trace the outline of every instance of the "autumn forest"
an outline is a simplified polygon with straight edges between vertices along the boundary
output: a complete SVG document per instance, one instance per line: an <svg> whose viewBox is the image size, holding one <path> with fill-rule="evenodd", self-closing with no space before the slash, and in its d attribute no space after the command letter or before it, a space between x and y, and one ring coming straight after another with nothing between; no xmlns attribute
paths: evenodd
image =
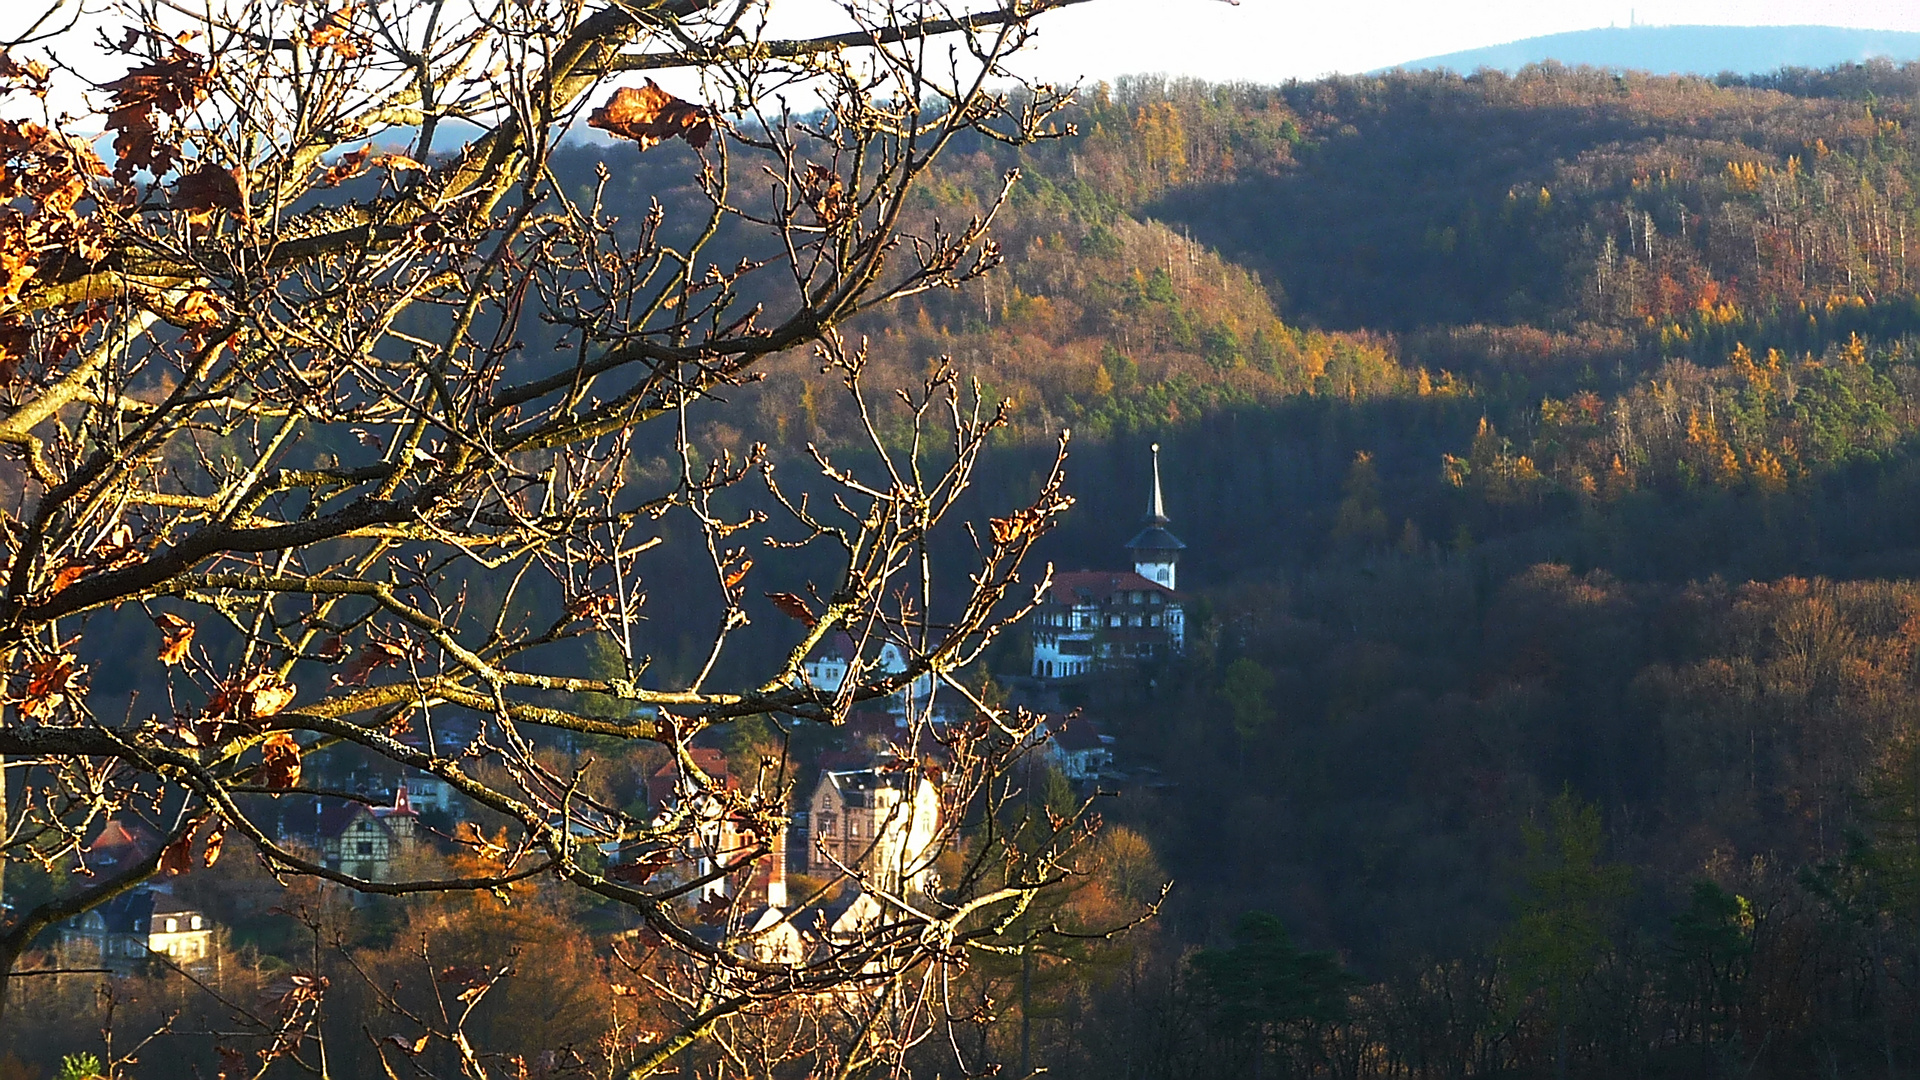
<svg viewBox="0 0 1920 1080"><path fill-rule="evenodd" d="M1085 800L1098 820L1067 883L1018 918L1087 933L970 966L965 1038L912 1075L954 1075L954 1060L1006 1062L1002 1075L1145 1080L1233 1077L1920 1077L1920 65L1874 64L1714 80L1545 66L1472 75L1397 73L1257 87L1138 77L1082 88L1049 137L1016 145L963 131L906 198L903 229L931 236L990 211L999 267L856 314L842 327L871 387L919 386L941 363L1010 411L985 445L959 510L977 517L1045 496L1063 431L1066 509L1022 572L1115 568L1146 507L1148 444L1159 444L1188 617L1185 653L1067 685L1058 703L1112 735L1115 777L1090 786L1026 765L1009 845ZM501 1050L492 1076L612 1075L610 1046L646 1035L646 977L608 957L652 932L608 903L532 879L487 891L350 900L312 880L280 889L265 862L210 856L174 888L218 925L222 994L304 1004L293 975L331 979L342 1076L459 1057L387 1031L485 984L473 1031ZM703 390L679 434L635 430L621 469L669 485L684 470L733 468L758 448L794 475L925 452L909 398L861 399L822 354L795 347ZM716 661L705 634L724 617L692 519L662 515L639 573L648 615L629 630L652 687L750 676L791 649L796 594L825 567L813 548L758 552L736 647ZM125 1031L172 1023L184 1050L120 1074L161 1078L238 1070L192 980L156 966L110 984L71 975L19 981L0 1038L0 1080L63 1076L112 1013ZM686 136L646 148L594 134L552 152L553 181L628 239L704 228L698 148ZM697 736L738 777L788 762L802 800L847 740L756 715ZM587 734L539 748L559 773L592 759L592 798L642 809L667 752ZM89 631L92 693L167 701L166 684L98 658L166 647L151 619L102 615ZM433 811L423 820L460 840L430 855L432 875L469 880L509 873L507 818ZM1020 697L1031 644L1017 624L960 677L987 702ZM722 222L703 258L721 267L768 257L764 238ZM343 746L306 767L338 788L375 777L380 763ZM742 486L712 496L714 520L779 512L772 495ZM15 908L59 893L58 876L26 866L3 879ZM552 645L613 678L622 658L585 637ZM762 1075L692 1049L675 1075ZM566 347L567 325L524 328L527 356ZM955 541L930 550L965 586L975 548ZM372 175L341 178L341 198L371 196ZM615 713L605 693L579 691L583 714ZM511 941L515 977L485 974Z"/></svg>

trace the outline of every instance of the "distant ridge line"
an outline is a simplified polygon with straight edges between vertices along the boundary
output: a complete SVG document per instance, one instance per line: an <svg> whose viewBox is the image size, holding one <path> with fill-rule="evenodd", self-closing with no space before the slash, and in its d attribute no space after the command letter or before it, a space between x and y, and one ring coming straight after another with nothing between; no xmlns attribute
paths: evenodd
<svg viewBox="0 0 1920 1080"><path fill-rule="evenodd" d="M1716 75L1725 72L1743 75L1767 74L1785 67L1825 68L1882 57L1897 62L1920 60L1920 32L1817 26L1734 26L1682 25L1652 27L1608 28L1560 33L1422 58L1378 70L1451 70L1465 74L1483 68L1509 71L1550 60L1565 64L1676 74Z"/></svg>

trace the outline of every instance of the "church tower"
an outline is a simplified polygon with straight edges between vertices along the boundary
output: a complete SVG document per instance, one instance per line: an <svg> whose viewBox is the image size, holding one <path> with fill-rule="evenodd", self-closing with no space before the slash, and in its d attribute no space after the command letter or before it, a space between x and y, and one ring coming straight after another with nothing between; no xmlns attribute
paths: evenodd
<svg viewBox="0 0 1920 1080"><path fill-rule="evenodd" d="M1187 546L1165 529L1170 520L1164 510L1158 459L1160 447L1156 442L1152 447L1153 457L1150 508L1144 519L1145 527L1125 545L1132 554L1136 573L1169 589L1177 589L1176 574L1179 552Z"/></svg>

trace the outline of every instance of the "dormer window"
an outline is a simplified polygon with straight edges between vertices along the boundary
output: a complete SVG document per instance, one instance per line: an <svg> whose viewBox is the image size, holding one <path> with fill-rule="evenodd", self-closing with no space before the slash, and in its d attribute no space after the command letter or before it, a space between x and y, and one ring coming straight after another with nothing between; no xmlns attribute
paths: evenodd
<svg viewBox="0 0 1920 1080"><path fill-rule="evenodd" d="M165 921L165 932L172 933L178 931L178 918L169 917Z"/></svg>

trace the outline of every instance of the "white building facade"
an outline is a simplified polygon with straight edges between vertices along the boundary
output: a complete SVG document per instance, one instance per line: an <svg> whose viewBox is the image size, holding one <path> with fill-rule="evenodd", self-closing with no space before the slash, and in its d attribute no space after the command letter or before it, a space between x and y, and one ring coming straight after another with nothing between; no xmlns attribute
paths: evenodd
<svg viewBox="0 0 1920 1080"><path fill-rule="evenodd" d="M1158 464L1159 447L1155 443L1150 501L1143 529L1125 545L1132 556L1132 571L1081 571L1055 574L1046 596L1033 615L1031 676L1045 680L1074 678L1106 667L1167 659L1184 651L1184 600L1176 590L1178 560L1185 545L1165 528L1170 521L1165 513Z"/></svg>

